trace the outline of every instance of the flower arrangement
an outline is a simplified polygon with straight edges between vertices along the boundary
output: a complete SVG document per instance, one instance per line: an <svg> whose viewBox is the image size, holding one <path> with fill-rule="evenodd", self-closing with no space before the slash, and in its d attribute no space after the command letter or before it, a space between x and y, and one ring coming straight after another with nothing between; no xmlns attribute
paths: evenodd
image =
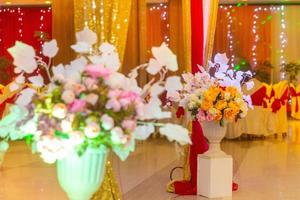
<svg viewBox="0 0 300 200"><path fill-rule="evenodd" d="M153 57L150 62L134 68L128 76L119 73L120 63L117 51L113 45L105 43L98 48L94 48L97 41L97 35L87 28L76 34L77 44L70 46L80 55L68 65L51 66L50 62L46 63L36 56L33 47L16 41L16 45L8 50L14 58L15 72L19 74L10 87L11 91L18 90L24 82L27 86L20 93L16 101L16 105L11 107L11 111L0 123L0 127L3 133L9 134L20 133L27 143L31 143L35 149L47 163L52 163L65 157L74 150L80 155L84 154L87 148L97 148L104 146L114 151L121 159L125 159L134 148L136 139L146 139L154 132L155 126L159 127L160 133L166 136L170 141L174 140L182 144L191 143L187 130L181 126L169 123L155 123L157 119L171 118L171 112L162 110L159 95L165 91L171 91L174 87L173 81L181 78L174 76L165 78L168 71L174 71L178 69L176 57L165 44L152 48ZM58 52L56 41L52 40L43 45L43 55L51 60ZM153 75L153 79L143 87L139 86L136 79L140 70L146 70L149 74ZM50 82L45 85L46 79L40 75L32 75L39 68L45 69ZM17 117L19 112L23 113L21 117Z"/></svg>
<svg viewBox="0 0 300 200"><path fill-rule="evenodd" d="M226 122L232 122L247 115L248 107L251 107L251 97L242 93L242 86L245 84L249 90L254 84L248 80L252 78L252 73L250 72L235 71L234 69L229 69L228 60L224 54L217 54L215 58L215 63L211 62L208 71L205 71L203 67L199 67L200 71L194 74L186 73L182 75L184 82L183 88L175 93L169 95L169 100L178 103L180 107L182 107L189 112L193 119L200 121L198 122L213 121L220 123L221 126L225 126Z"/></svg>

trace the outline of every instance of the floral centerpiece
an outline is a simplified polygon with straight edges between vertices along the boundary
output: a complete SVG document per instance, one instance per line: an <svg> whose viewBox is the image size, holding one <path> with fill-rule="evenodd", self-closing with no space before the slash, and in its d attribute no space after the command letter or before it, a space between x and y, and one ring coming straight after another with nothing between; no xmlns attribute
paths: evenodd
<svg viewBox="0 0 300 200"><path fill-rule="evenodd" d="M229 122L233 122L247 115L248 107L252 107L251 96L243 94L242 87L245 85L248 90L253 86L253 82L249 81L252 77L252 72L248 71L244 72L235 70L229 67L227 57L223 54L217 54L215 58L215 62L209 62L210 66L207 71L202 67L199 66L199 72L194 74L190 73L186 73L182 75L184 82L182 89L178 91L169 94L169 100L178 104L182 108L189 113L193 120L199 121L203 126L205 135L211 142L209 153L219 151L219 144L221 140L225 135L226 129L226 124ZM218 134L215 130L220 130Z"/></svg>
<svg viewBox="0 0 300 200"><path fill-rule="evenodd" d="M46 63L40 58L36 56L33 47L19 42L13 47L8 50L14 58L15 71L19 74L15 81L11 86L11 90L15 90L25 83L30 86L22 90L16 101L16 105L11 108L11 112L0 123L1 132L12 133L19 133L41 156L47 164L57 162L58 177L61 185L67 193L70 199L88 199L96 190L101 182L107 153L110 148L123 160L134 150L136 139L147 139L154 130L155 126L159 127L160 133L166 136L170 141L174 140L182 144L190 143L187 130L181 126L169 123L155 123L157 119L171 118L171 112L162 110L159 95L165 91L173 90L173 81L180 78L175 76L165 77L168 71L174 71L178 69L176 57L165 44L151 49L154 56L149 63L134 68L128 76L119 73L120 63L117 52L115 47L107 43L102 44L99 48L94 48L98 38L95 33L86 28L77 34L77 43L71 47L80 55L68 65L51 66L50 62ZM51 60L58 51L56 40L44 43L43 54ZM138 86L137 79L140 70L145 70L154 77L149 83L142 87ZM46 79L40 75L30 75L39 68L46 70ZM16 118L18 112L23 112L22 116ZM9 118L15 119L8 122L4 120ZM48 78L50 83L44 84Z"/></svg>

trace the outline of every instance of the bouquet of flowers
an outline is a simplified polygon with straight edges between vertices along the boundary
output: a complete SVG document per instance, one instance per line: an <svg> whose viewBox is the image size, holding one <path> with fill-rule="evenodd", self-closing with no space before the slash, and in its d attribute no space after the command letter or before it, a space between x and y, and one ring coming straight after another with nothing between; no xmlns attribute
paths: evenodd
<svg viewBox="0 0 300 200"><path fill-rule="evenodd" d="M186 73L182 75L184 82L182 89L173 93L169 93L169 100L178 103L180 107L182 107L189 112L193 119L200 121L198 122L211 121L219 122L221 126L224 126L226 122L230 122L246 116L249 106L252 107L250 96L242 94L242 86L245 84L249 90L254 84L248 80L252 77L252 73L248 71L247 72L237 71L228 67L228 60L224 54L217 54L215 58L215 63L209 61L210 67L207 72L203 67L199 67L199 72L194 74L190 73Z"/></svg>
<svg viewBox="0 0 300 200"><path fill-rule="evenodd" d="M51 66L51 62L45 63L40 57L36 56L34 49L28 45L17 41L15 46L8 50L14 58L15 72L19 74L10 87L11 91L17 90L25 84L27 85L20 93L16 101L16 105L11 107L11 111L0 123L1 133L10 134L16 134L25 139L27 143L32 143L34 148L46 162L51 163L64 158L74 150L80 155L84 154L87 148L97 148L104 146L114 151L123 161L134 148L136 139L146 139L155 131L155 126L159 127L160 133L166 136L170 141L174 140L182 144L191 143L187 130L181 126L169 123L155 123L157 119L171 118L171 113L161 109L162 102L158 96L165 91L173 90L173 80L181 79L175 76L166 77L167 71L174 71L178 69L176 57L165 44L152 48L153 58L147 63L134 68L128 76L118 72L120 65L117 50L112 44L104 43L98 48L94 48L97 41L97 35L86 27L83 31L77 33L77 44L70 46L80 55L68 65ZM57 42L53 40L43 44L43 55L49 58L49 61L58 53ZM140 70L146 70L149 74L153 75L153 79L143 87L139 86L136 79ZM48 77L33 74L39 68L44 69ZM48 79L49 83L45 84Z"/></svg>

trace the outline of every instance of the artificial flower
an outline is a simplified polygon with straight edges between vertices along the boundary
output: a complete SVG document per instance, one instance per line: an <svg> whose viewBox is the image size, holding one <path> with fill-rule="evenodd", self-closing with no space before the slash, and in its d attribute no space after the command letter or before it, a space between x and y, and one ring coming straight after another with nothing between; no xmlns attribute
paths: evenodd
<svg viewBox="0 0 300 200"><path fill-rule="evenodd" d="M96 138L100 133L101 130L99 124L95 122L88 122L85 127L84 129L84 133L87 137L93 139L91 138Z"/></svg>
<svg viewBox="0 0 300 200"><path fill-rule="evenodd" d="M111 139L114 144L124 144L127 142L125 141L124 143L124 134L123 130L119 127L116 127L112 129L111 132Z"/></svg>
<svg viewBox="0 0 300 200"><path fill-rule="evenodd" d="M73 113L78 112L84 111L82 110L84 109L86 105L86 101L79 99L75 99L73 102L68 105L68 108L69 112Z"/></svg>
<svg viewBox="0 0 300 200"><path fill-rule="evenodd" d="M201 105L201 109L205 110L203 111L207 111L213 106L213 102L207 99L204 99L204 100Z"/></svg>
<svg viewBox="0 0 300 200"><path fill-rule="evenodd" d="M216 105L215 103L215 108L219 110L222 110L226 108L227 106L227 102L224 100L219 100L221 101L217 101Z"/></svg>
<svg viewBox="0 0 300 200"><path fill-rule="evenodd" d="M61 103L58 103L53 106L52 115L57 118L60 119L62 119L66 117L67 112L67 108L65 104Z"/></svg>
<svg viewBox="0 0 300 200"><path fill-rule="evenodd" d="M88 76L92 77L93 78L100 78L100 77L104 79L108 79L111 73L112 73L110 69L103 66L104 65L98 64L100 65L87 65L84 69Z"/></svg>
<svg viewBox="0 0 300 200"><path fill-rule="evenodd" d="M67 104L69 104L74 101L75 97L75 93L71 90L66 90L63 92L61 97L63 101Z"/></svg>
<svg viewBox="0 0 300 200"><path fill-rule="evenodd" d="M111 130L114 126L114 122L113 118L109 116L106 114L104 114L100 119L102 126L105 130Z"/></svg>
<svg viewBox="0 0 300 200"><path fill-rule="evenodd" d="M135 130L136 126L136 121L134 120L124 120L122 123L122 128L124 128L124 129L129 131L132 132Z"/></svg>
<svg viewBox="0 0 300 200"><path fill-rule="evenodd" d="M84 100L88 103L92 104L90 105L95 105L97 102L99 98L99 96L98 95L94 93L89 93L91 94L86 95Z"/></svg>

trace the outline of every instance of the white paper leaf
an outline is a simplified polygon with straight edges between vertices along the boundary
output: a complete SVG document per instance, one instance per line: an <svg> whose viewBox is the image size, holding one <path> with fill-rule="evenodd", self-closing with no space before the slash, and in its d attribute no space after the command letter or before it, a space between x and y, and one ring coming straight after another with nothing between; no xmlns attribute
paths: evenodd
<svg viewBox="0 0 300 200"><path fill-rule="evenodd" d="M65 69L63 65L61 64L57 65L59 66L52 67L53 78L56 80L63 80L65 76Z"/></svg>
<svg viewBox="0 0 300 200"><path fill-rule="evenodd" d="M104 64L104 61L101 56L90 56L88 57L90 61L94 64Z"/></svg>
<svg viewBox="0 0 300 200"><path fill-rule="evenodd" d="M188 133L188 130L178 125L169 123L164 126L160 128L160 133L168 138L169 141L175 141L182 145L191 144L191 140Z"/></svg>
<svg viewBox="0 0 300 200"><path fill-rule="evenodd" d="M123 87L126 80L125 81L126 77L121 73L115 72L111 74L109 79L105 80L106 84L107 84L112 88L121 88Z"/></svg>
<svg viewBox="0 0 300 200"><path fill-rule="evenodd" d="M146 140L155 130L154 126L151 124L146 124L148 125L138 126L137 126L134 132L134 135L136 139L141 140Z"/></svg>
<svg viewBox="0 0 300 200"><path fill-rule="evenodd" d="M48 42L45 42L43 45L43 55L48 57L51 58L55 57L55 55L56 55L58 51L57 42L55 39L52 40Z"/></svg>
<svg viewBox="0 0 300 200"><path fill-rule="evenodd" d="M80 53L88 53L90 50L91 47L88 43L80 42L75 43L77 44L71 45L71 47L75 52Z"/></svg>
<svg viewBox="0 0 300 200"><path fill-rule="evenodd" d="M16 78L15 82L19 84L23 84L25 82L25 78L23 74L21 74Z"/></svg>
<svg viewBox="0 0 300 200"><path fill-rule="evenodd" d="M182 90L183 86L182 84L179 76L170 76L172 77L168 77L166 81L166 85L165 85L167 92L175 92L179 90Z"/></svg>
<svg viewBox="0 0 300 200"><path fill-rule="evenodd" d="M94 45L97 41L97 34L90 30L89 28L85 27L81 32L77 32L76 35L77 42L87 43L87 44L91 46L92 45Z"/></svg>
<svg viewBox="0 0 300 200"><path fill-rule="evenodd" d="M9 85L9 90L12 92L18 90L20 87L20 85L14 82Z"/></svg>
<svg viewBox="0 0 300 200"><path fill-rule="evenodd" d="M250 82L246 82L246 86L247 90L251 90L254 86L254 82L252 81L248 81Z"/></svg>
<svg viewBox="0 0 300 200"><path fill-rule="evenodd" d="M106 54L110 54L114 52L116 52L116 47L113 45L109 43L105 42L104 43L103 42L99 48L100 52Z"/></svg>
<svg viewBox="0 0 300 200"><path fill-rule="evenodd" d="M88 62L82 55L80 58L73 60L70 64L70 66L69 70L71 70L82 73L84 70L84 69Z"/></svg>
<svg viewBox="0 0 300 200"><path fill-rule="evenodd" d="M171 118L171 112L166 112L161 109L161 104L162 106L161 100L157 97L153 97L155 98L151 98L149 102L145 105L144 109L144 116L143 116L145 120L156 119L164 119Z"/></svg>
<svg viewBox="0 0 300 200"><path fill-rule="evenodd" d="M28 78L29 80L34 86L39 87L43 87L44 85L44 80L42 76L40 75L36 75L38 76L33 76Z"/></svg>
<svg viewBox="0 0 300 200"><path fill-rule="evenodd" d="M33 95L37 92L35 90L30 88L27 88L25 89L22 91L21 91L19 96L16 101L16 104L22 106L27 106L32 100Z"/></svg>
<svg viewBox="0 0 300 200"><path fill-rule="evenodd" d="M166 66L167 69L171 71L176 71L178 70L178 66L177 59L176 55L169 49L165 43L162 43L160 47L153 47L152 49L152 53L153 55L156 59L161 65Z"/></svg>
<svg viewBox="0 0 300 200"><path fill-rule="evenodd" d="M214 58L214 62L222 65L227 65L229 61L229 60L226 55L226 53L220 54L221 53L217 53Z"/></svg>
<svg viewBox="0 0 300 200"><path fill-rule="evenodd" d="M146 70L149 74L154 75L158 73L162 68L162 65L155 59L151 58L149 62L148 67L147 66Z"/></svg>
<svg viewBox="0 0 300 200"><path fill-rule="evenodd" d="M18 70L19 72L24 71L27 73L31 73L37 68L37 64L35 58L35 52L33 48L33 47L21 42L17 41L16 40L15 46L12 47L7 50L12 56L14 60L13 63L15 66L19 68Z"/></svg>
<svg viewBox="0 0 300 200"><path fill-rule="evenodd" d="M118 71L119 70L121 65L119 57L117 53L112 53L110 54L104 54L103 53L102 58L104 62L105 67L109 68L114 71Z"/></svg>
<svg viewBox="0 0 300 200"><path fill-rule="evenodd" d="M164 92L165 88L160 85L157 83L155 84L151 87L151 96L157 97L159 95L163 92Z"/></svg>

